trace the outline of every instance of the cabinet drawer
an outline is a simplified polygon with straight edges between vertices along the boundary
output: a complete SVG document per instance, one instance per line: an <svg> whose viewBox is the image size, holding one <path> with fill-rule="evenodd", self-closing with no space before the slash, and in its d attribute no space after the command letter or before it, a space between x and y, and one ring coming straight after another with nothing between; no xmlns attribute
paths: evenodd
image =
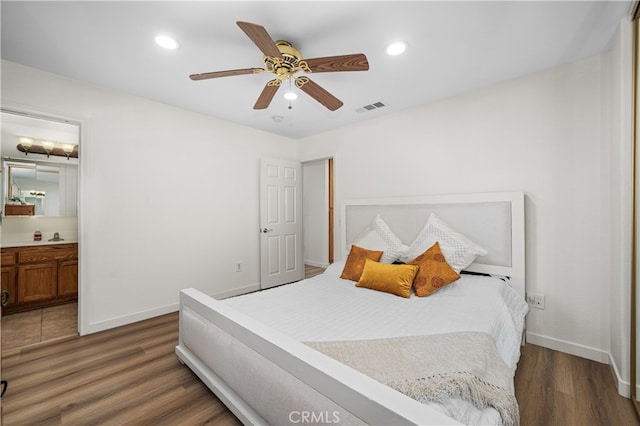
<svg viewBox="0 0 640 426"><path fill-rule="evenodd" d="M16 261L16 253L11 251L7 252L6 251L2 251L0 255L0 265L3 266L10 266L15 265Z"/></svg>
<svg viewBox="0 0 640 426"><path fill-rule="evenodd" d="M59 246L54 246L31 248L23 250L19 252L19 263L28 263L52 261L77 259L77 248L72 245L61 245Z"/></svg>

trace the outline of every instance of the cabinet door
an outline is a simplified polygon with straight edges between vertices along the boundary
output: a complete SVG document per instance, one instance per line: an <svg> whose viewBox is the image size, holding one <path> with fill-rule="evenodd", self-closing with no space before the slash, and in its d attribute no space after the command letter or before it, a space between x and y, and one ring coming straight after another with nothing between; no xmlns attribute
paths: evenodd
<svg viewBox="0 0 640 426"><path fill-rule="evenodd" d="M21 265L18 268L18 287L17 302L19 303L50 299L56 296L57 288L56 289L57 273L57 262L45 262L37 264Z"/></svg>
<svg viewBox="0 0 640 426"><path fill-rule="evenodd" d="M1 290L5 290L9 292L9 297L8 304L11 305L15 304L16 300L16 266L5 266L0 268L1 282Z"/></svg>
<svg viewBox="0 0 640 426"><path fill-rule="evenodd" d="M58 262L58 275L57 296L68 296L77 295L78 283L78 260L70 260L66 261Z"/></svg>

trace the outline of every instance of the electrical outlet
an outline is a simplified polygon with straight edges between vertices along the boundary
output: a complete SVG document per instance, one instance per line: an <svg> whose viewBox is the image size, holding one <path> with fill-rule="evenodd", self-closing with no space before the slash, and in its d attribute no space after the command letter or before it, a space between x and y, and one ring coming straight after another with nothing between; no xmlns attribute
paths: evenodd
<svg viewBox="0 0 640 426"><path fill-rule="evenodd" d="M236 262L236 267L235 272L242 272L242 264L243 263L239 262L237 264Z"/></svg>
<svg viewBox="0 0 640 426"><path fill-rule="evenodd" d="M541 294L531 294L527 293L526 300L529 306L538 309L544 310L545 306L545 296Z"/></svg>

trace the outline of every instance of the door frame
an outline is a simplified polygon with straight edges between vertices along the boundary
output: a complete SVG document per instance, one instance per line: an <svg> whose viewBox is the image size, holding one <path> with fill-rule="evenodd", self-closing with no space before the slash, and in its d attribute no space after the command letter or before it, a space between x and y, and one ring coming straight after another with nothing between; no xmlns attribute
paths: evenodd
<svg viewBox="0 0 640 426"><path fill-rule="evenodd" d="M334 180L334 159L332 155L331 157L325 157L306 160L302 162L303 168L303 181L304 179L304 165L306 164L320 162L326 162L326 173L324 185L324 196L326 201L324 205L326 209L327 225L327 235L325 235L327 246L327 263L330 264L334 262L335 258L334 254L335 250L334 243L335 239L334 235L335 221L335 212L334 205L335 201ZM303 212L304 210L304 203L307 198L303 192Z"/></svg>
<svg viewBox="0 0 640 426"><path fill-rule="evenodd" d="M82 185L83 177L86 173L86 167L83 160L87 146L88 135L87 128L87 119L73 116L69 116L64 113L58 111L34 109L33 107L27 106L21 104L3 100L0 110L2 112L57 122L75 125L79 126L78 155L77 198L78 271L78 308L77 331L80 336L87 334L88 321L84 307L86 306L86 292L84 287L86 272L82 259L85 258L86 249L84 243L83 232L84 227L83 222L82 208L85 199Z"/></svg>

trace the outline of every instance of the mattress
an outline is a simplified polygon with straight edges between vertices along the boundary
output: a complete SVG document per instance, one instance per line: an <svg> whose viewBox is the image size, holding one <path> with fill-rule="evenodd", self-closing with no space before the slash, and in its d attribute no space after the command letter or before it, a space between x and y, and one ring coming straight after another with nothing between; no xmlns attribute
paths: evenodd
<svg viewBox="0 0 640 426"><path fill-rule="evenodd" d="M525 317L528 307L524 300L510 287L507 280L497 277L462 274L460 279L429 296L404 298L394 295L364 288L356 287L354 282L339 278L345 262L335 262L323 274L301 281L262 291L226 299L224 303L301 342L374 339L407 336L436 334L461 331L475 331L484 332L492 336L501 357L514 373L518 362ZM496 424L500 422L496 411L491 408L477 409L457 400L453 400L443 406L433 407L463 423Z"/></svg>

